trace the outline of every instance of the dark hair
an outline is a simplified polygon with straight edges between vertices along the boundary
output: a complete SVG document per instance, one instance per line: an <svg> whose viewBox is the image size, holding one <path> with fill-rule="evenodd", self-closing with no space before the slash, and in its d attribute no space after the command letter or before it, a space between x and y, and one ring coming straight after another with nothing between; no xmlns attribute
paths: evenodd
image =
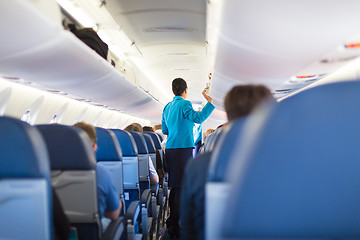
<svg viewBox="0 0 360 240"><path fill-rule="evenodd" d="M149 126L144 126L143 128L143 132L154 132L154 131L153 127Z"/></svg>
<svg viewBox="0 0 360 240"><path fill-rule="evenodd" d="M184 92L187 87L187 83L181 78L177 78L172 81L172 90L175 96L179 96Z"/></svg>
<svg viewBox="0 0 360 240"><path fill-rule="evenodd" d="M272 97L270 90L266 87L262 85L243 85L241 86L235 86L229 91L225 97L224 104L225 109L229 121L234 120L234 119L248 115L258 104L266 98Z"/></svg>

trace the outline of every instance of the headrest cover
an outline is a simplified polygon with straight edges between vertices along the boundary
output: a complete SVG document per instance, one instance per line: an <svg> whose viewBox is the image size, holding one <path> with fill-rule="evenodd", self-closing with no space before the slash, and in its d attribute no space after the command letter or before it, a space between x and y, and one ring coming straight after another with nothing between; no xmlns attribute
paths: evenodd
<svg viewBox="0 0 360 240"><path fill-rule="evenodd" d="M157 134L156 134L152 132L144 132L149 135L150 135L150 136L152 139L156 149L161 149L161 142Z"/></svg>
<svg viewBox="0 0 360 240"><path fill-rule="evenodd" d="M154 133L159 137L160 142L162 142L164 140L162 135L158 133Z"/></svg>
<svg viewBox="0 0 360 240"><path fill-rule="evenodd" d="M42 178L44 177L49 179L50 173L49 161L45 143L40 133L35 127L31 126L26 123L16 119L7 117L0 117L0 178Z"/></svg>
<svg viewBox="0 0 360 240"><path fill-rule="evenodd" d="M150 135L146 133L143 133L143 135L145 139L149 153L156 153L156 151L154 143Z"/></svg>
<svg viewBox="0 0 360 240"><path fill-rule="evenodd" d="M138 150L138 154L148 154L148 150L146 142L144 136L140 133L132 131L128 131L133 137L137 146Z"/></svg>
<svg viewBox="0 0 360 240"><path fill-rule="evenodd" d="M358 158L360 151L359 145L360 133L359 123L360 119L360 82L345 82L341 83L325 85L310 89L278 103L272 103L262 107L251 116L244 127L244 134L239 139L235 140L233 146L236 150L231 159L231 168L228 172L234 191L227 205L227 224L223 230L223 238L284 238L351 239L360 238L360 222L353 219L360 219L360 195L359 191L360 181L360 162Z"/></svg>
<svg viewBox="0 0 360 240"><path fill-rule="evenodd" d="M123 130L115 129L111 129L111 130L115 135L120 145L122 152L122 154L125 158L125 156L129 157L130 156L137 156L138 154L137 146L133 137L129 132Z"/></svg>
<svg viewBox="0 0 360 240"><path fill-rule="evenodd" d="M92 148L92 144L86 132L79 128L71 126L59 125L41 125L37 126L40 131L46 143L49 154L50 160L51 170L88 170L95 169L95 155Z"/></svg>
<svg viewBox="0 0 360 240"><path fill-rule="evenodd" d="M112 131L101 128L95 128L96 132L97 140L97 144L98 148L96 152L96 159L98 162L101 161L122 161L122 152L118 141L115 135Z"/></svg>
<svg viewBox="0 0 360 240"><path fill-rule="evenodd" d="M235 120L227 126L223 128L221 135L218 138L218 144L214 148L214 152L211 159L209 167L208 176L208 181L221 182L225 181L226 173L229 163L231 157L235 149L233 145L235 140L238 136L242 134L243 126L246 121L246 117Z"/></svg>

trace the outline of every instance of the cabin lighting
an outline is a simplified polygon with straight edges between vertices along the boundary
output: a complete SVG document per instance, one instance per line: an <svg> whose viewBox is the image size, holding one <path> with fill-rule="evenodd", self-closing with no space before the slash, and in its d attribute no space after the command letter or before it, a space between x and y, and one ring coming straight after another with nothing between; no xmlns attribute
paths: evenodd
<svg viewBox="0 0 360 240"><path fill-rule="evenodd" d="M360 46L360 42L355 43L345 44L344 47L349 49L352 48L359 48Z"/></svg>
<svg viewBox="0 0 360 240"><path fill-rule="evenodd" d="M312 78L316 76L317 75L297 75L296 78L300 78L298 79L305 78Z"/></svg>

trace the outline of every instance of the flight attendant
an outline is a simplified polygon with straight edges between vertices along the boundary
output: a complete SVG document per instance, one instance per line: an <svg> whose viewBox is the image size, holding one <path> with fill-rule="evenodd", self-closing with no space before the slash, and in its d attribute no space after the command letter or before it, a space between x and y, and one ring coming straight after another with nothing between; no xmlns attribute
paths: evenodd
<svg viewBox="0 0 360 240"><path fill-rule="evenodd" d="M187 84L182 78L175 78L172 83L172 90L175 96L172 102L169 102L164 108L162 116L162 130L163 134L168 135L165 150L165 157L167 164L167 169L169 174L170 198L169 196L170 216L167 222L167 228L169 233L172 238L175 238L179 236L179 208L181 185L185 167L188 161L192 156L194 146L193 127L195 122L200 124L206 120L215 108L212 104L212 98L208 96L204 90L202 93L204 97L208 102L199 113L194 110L190 101L186 100L188 91Z"/></svg>

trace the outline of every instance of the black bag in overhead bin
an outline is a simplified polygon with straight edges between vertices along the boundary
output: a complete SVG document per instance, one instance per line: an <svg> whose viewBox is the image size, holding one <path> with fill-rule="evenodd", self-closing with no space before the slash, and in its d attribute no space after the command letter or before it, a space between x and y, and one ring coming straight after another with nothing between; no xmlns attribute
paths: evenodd
<svg viewBox="0 0 360 240"><path fill-rule="evenodd" d="M95 31L91 28L85 28L77 29L73 26L71 27L69 26L72 32L82 41L95 51L106 60L107 60L108 50L108 45L104 42L103 42Z"/></svg>

